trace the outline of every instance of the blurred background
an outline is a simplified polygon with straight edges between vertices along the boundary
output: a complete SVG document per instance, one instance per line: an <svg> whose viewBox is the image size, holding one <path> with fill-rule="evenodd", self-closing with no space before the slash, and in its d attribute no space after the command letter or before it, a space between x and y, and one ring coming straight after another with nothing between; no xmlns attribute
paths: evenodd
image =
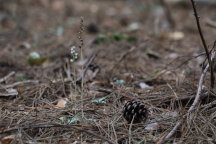
<svg viewBox="0 0 216 144"><path fill-rule="evenodd" d="M128 72L143 73L148 73L157 68L166 66L169 62L168 59L173 59L181 55L193 55L203 51L199 38L191 5L189 1L179 0L148 0L144 1L140 0L114 0L110 1L106 0L39 0L35 1L29 0L0 0L0 76L4 75L11 70L33 69L37 69L29 74L27 70L25 77L32 78L40 78L41 73L37 71L46 71L43 75L46 77L55 77L61 68L63 63L71 58L70 47L73 45L78 47L80 43L79 35L80 27L80 18L84 17L84 31L82 38L84 41L83 55L86 60L93 54L97 54L97 63L103 67L102 72L112 71L115 77L115 72L112 65L121 57L122 53L127 52L132 47L137 47L137 50L130 55L127 60L119 64L116 74ZM215 0L198 0L197 5L201 21L208 44L212 44L215 39L215 33L211 33L215 28ZM40 56L40 60L34 64L26 60L32 52L36 52L36 56ZM84 60L76 65L85 63ZM110 76L111 73L102 76ZM162 59L158 64L158 59ZM80 49L76 50L80 53ZM149 65L148 63L154 63Z"/></svg>

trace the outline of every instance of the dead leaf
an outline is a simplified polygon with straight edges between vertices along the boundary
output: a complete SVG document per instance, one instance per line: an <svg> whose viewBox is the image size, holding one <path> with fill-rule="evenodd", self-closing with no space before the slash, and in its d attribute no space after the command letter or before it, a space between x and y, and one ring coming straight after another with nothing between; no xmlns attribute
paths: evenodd
<svg viewBox="0 0 216 144"><path fill-rule="evenodd" d="M152 89L152 87L147 84L143 82L140 82L139 85L141 89L146 89L147 88Z"/></svg>
<svg viewBox="0 0 216 144"><path fill-rule="evenodd" d="M140 26L140 24L136 22L133 22L135 23L131 23L127 28L127 31L132 32L130 31L135 31L139 30Z"/></svg>
<svg viewBox="0 0 216 144"><path fill-rule="evenodd" d="M96 76L100 70L100 67L96 65L91 65L89 69L87 71L86 77L87 81L92 81Z"/></svg>
<svg viewBox="0 0 216 144"><path fill-rule="evenodd" d="M168 59L175 59L179 57L179 54L175 53L172 53L168 55Z"/></svg>
<svg viewBox="0 0 216 144"><path fill-rule="evenodd" d="M181 73L177 73L176 76L176 87L179 88L180 88L185 79L185 71L184 69Z"/></svg>
<svg viewBox="0 0 216 144"><path fill-rule="evenodd" d="M60 0L57 0L52 3L52 8L57 11L63 10L64 8L64 2Z"/></svg>
<svg viewBox="0 0 216 144"><path fill-rule="evenodd" d="M17 143L18 142L16 138L16 135L8 135L10 136L3 137L1 140L2 143L5 144Z"/></svg>
<svg viewBox="0 0 216 144"><path fill-rule="evenodd" d="M56 106L58 107L56 108L64 108L65 107L68 100L67 98L63 98L59 100Z"/></svg>
<svg viewBox="0 0 216 144"><path fill-rule="evenodd" d="M133 79L134 77L135 76L131 73L124 73L123 76L124 74L124 79L127 81L129 81Z"/></svg>
<svg viewBox="0 0 216 144"><path fill-rule="evenodd" d="M13 96L17 96L19 94L17 90L12 88L4 90L7 92L1 93L0 92L0 96L3 97Z"/></svg>
<svg viewBox="0 0 216 144"><path fill-rule="evenodd" d="M176 40L182 40L184 37L184 33L182 32L180 32L176 31L178 32L166 33L161 33L160 36L161 38L166 39L178 41Z"/></svg>
<svg viewBox="0 0 216 144"><path fill-rule="evenodd" d="M159 124L156 122L154 123L152 123L145 125L145 130L151 131L156 130L159 128Z"/></svg>
<svg viewBox="0 0 216 144"><path fill-rule="evenodd" d="M100 71L100 67L97 65L93 63L94 64L90 64L88 70L87 68L86 75L84 77L84 82L88 82L93 80L97 75ZM80 70L82 69L78 70L80 77L82 76L82 70Z"/></svg>

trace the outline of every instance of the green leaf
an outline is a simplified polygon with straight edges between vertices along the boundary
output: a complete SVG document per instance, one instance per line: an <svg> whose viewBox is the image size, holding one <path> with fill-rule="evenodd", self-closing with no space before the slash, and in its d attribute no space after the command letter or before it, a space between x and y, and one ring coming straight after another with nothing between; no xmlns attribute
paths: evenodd
<svg viewBox="0 0 216 144"><path fill-rule="evenodd" d="M17 81L24 81L25 79L25 78L21 76L17 78Z"/></svg>
<svg viewBox="0 0 216 144"><path fill-rule="evenodd" d="M99 44L100 44L105 41L107 37L105 37L107 36L103 34L99 34L98 38L94 40L94 42L92 43Z"/></svg>
<svg viewBox="0 0 216 144"><path fill-rule="evenodd" d="M137 144L141 144L144 143L145 140L143 139L139 141L138 140Z"/></svg>
<svg viewBox="0 0 216 144"><path fill-rule="evenodd" d="M56 29L56 34L57 36L61 36L63 34L64 28L62 26L58 26L57 31Z"/></svg>
<svg viewBox="0 0 216 144"><path fill-rule="evenodd" d="M117 79L115 82L119 84L124 84L126 82L122 79Z"/></svg>
<svg viewBox="0 0 216 144"><path fill-rule="evenodd" d="M77 113L72 119L67 121L68 124L75 123L76 123L80 120L79 113Z"/></svg>
<svg viewBox="0 0 216 144"><path fill-rule="evenodd" d="M129 36L127 39L128 42L136 42L137 40L137 38L133 36Z"/></svg>
<svg viewBox="0 0 216 144"><path fill-rule="evenodd" d="M102 97L102 98L92 100L91 102L93 103L104 104L106 103L105 98L106 100L106 97Z"/></svg>
<svg viewBox="0 0 216 144"><path fill-rule="evenodd" d="M64 124L66 119L64 116L59 118L60 119L62 124Z"/></svg>
<svg viewBox="0 0 216 144"><path fill-rule="evenodd" d="M115 34L111 34L110 37L112 40L119 41L125 39L129 38L127 37L129 36L125 34L113 33Z"/></svg>

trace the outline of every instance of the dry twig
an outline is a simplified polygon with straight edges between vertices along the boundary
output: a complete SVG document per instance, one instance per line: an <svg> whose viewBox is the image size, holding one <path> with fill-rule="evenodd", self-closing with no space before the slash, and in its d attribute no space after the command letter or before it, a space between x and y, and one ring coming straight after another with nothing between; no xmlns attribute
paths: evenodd
<svg viewBox="0 0 216 144"><path fill-rule="evenodd" d="M163 143L171 137L176 131L179 127L183 121L183 119L187 118L194 109L197 104L198 104L201 94L202 87L206 73L209 67L209 63L205 68L200 77L199 83L195 99L193 103L190 107L186 114L183 117L183 118L178 121L174 127L162 140L158 142L158 144L162 144ZM216 52L216 51L214 51L211 57L211 59L212 61L215 56Z"/></svg>
<svg viewBox="0 0 216 144"><path fill-rule="evenodd" d="M96 56L96 54L93 54L88 61L84 67L84 69L83 76L81 76L78 78L77 77L76 83L79 82L81 82L82 78L83 77L85 77L87 71L89 67L93 62Z"/></svg>
<svg viewBox="0 0 216 144"><path fill-rule="evenodd" d="M0 83L4 82L5 81L10 77L16 73L13 71L11 72L7 75L4 77L0 79Z"/></svg>
<svg viewBox="0 0 216 144"><path fill-rule="evenodd" d="M215 77L214 79L213 67L211 59L210 60L211 53L209 53L206 43L206 42L203 35L199 20L199 18L196 8L194 0L191 0L191 1L193 8L194 13L196 20L197 25L201 40L202 40L203 46L205 50L209 65L210 65L211 79L211 88L215 87L214 86L214 81Z"/></svg>
<svg viewBox="0 0 216 144"><path fill-rule="evenodd" d="M16 82L15 83L8 85L4 86L4 88L11 88L22 84L31 83L37 83L40 81L36 80L24 80L26 81Z"/></svg>

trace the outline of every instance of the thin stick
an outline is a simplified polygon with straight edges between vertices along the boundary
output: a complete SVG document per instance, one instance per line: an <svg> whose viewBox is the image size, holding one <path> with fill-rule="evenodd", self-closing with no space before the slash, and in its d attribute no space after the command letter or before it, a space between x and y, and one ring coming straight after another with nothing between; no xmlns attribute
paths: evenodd
<svg viewBox="0 0 216 144"><path fill-rule="evenodd" d="M116 144L116 143L110 140L95 133L91 131L89 131L85 129L80 128L76 126L71 125L67 125L53 124L38 124L34 125L31 125L22 127L22 129L38 128L45 128L58 127L67 128L71 128L79 131L84 132L91 135L101 139L108 142L108 143L112 144ZM21 127L12 127L14 128L10 128L6 130L0 131L0 134L6 133L10 132L14 130L17 130Z"/></svg>
<svg viewBox="0 0 216 144"><path fill-rule="evenodd" d="M129 144L131 144L131 138L132 140L131 135L131 131L134 119L135 116L133 116L133 118L130 124L129 129Z"/></svg>
<svg viewBox="0 0 216 144"><path fill-rule="evenodd" d="M214 86L214 81L215 77L214 79L213 67L212 62L210 58L210 54L207 47L206 42L203 35L199 20L199 16L198 16L194 0L191 0L191 2L193 7L194 15L195 16L197 25L201 40L202 40L202 43L205 50L208 61L210 66L211 78L211 88L215 87Z"/></svg>
<svg viewBox="0 0 216 144"><path fill-rule="evenodd" d="M207 19L206 24L208 26L214 28L216 28L216 22L210 19Z"/></svg>
<svg viewBox="0 0 216 144"><path fill-rule="evenodd" d="M4 77L0 79L0 83L4 82L5 81L10 77L16 73L13 71L11 72L7 75Z"/></svg>
<svg viewBox="0 0 216 144"><path fill-rule="evenodd" d="M176 131L179 127L183 121L183 119L184 119L190 115L190 114L194 109L196 105L197 105L200 98L201 94L202 87L206 73L209 67L209 64L207 64L207 65L202 73L200 77L199 83L196 96L195 99L187 112L183 117L183 118L178 121L174 127L166 136L166 137L159 142L158 143L158 144L162 144L163 143L171 137ZM211 57L211 59L212 61L215 56L216 52L216 51L214 51Z"/></svg>
<svg viewBox="0 0 216 144"><path fill-rule="evenodd" d="M93 54L90 58L87 63L84 67L83 77L85 77L86 74L89 67L93 62L96 56L96 54ZM82 80L82 76L78 77L80 78L77 78L76 82L80 82Z"/></svg>
<svg viewBox="0 0 216 144"><path fill-rule="evenodd" d="M164 0L160 0L161 5L163 6L166 14L166 16L171 26L171 28L175 28L175 22L173 18L169 7L165 1Z"/></svg>
<svg viewBox="0 0 216 144"><path fill-rule="evenodd" d="M118 143L118 139L115 128L113 122L111 124L112 126L115 138L115 140L116 144Z"/></svg>
<svg viewBox="0 0 216 144"><path fill-rule="evenodd" d="M4 88L11 88L22 84L31 83L38 83L40 81L36 80L25 80L27 81L16 82L12 84L4 86Z"/></svg>
<svg viewBox="0 0 216 144"><path fill-rule="evenodd" d="M4 86L4 88L9 88L17 86L22 84L31 83L38 83L40 81L36 80L24 80L26 81L16 82L15 83L8 85Z"/></svg>

